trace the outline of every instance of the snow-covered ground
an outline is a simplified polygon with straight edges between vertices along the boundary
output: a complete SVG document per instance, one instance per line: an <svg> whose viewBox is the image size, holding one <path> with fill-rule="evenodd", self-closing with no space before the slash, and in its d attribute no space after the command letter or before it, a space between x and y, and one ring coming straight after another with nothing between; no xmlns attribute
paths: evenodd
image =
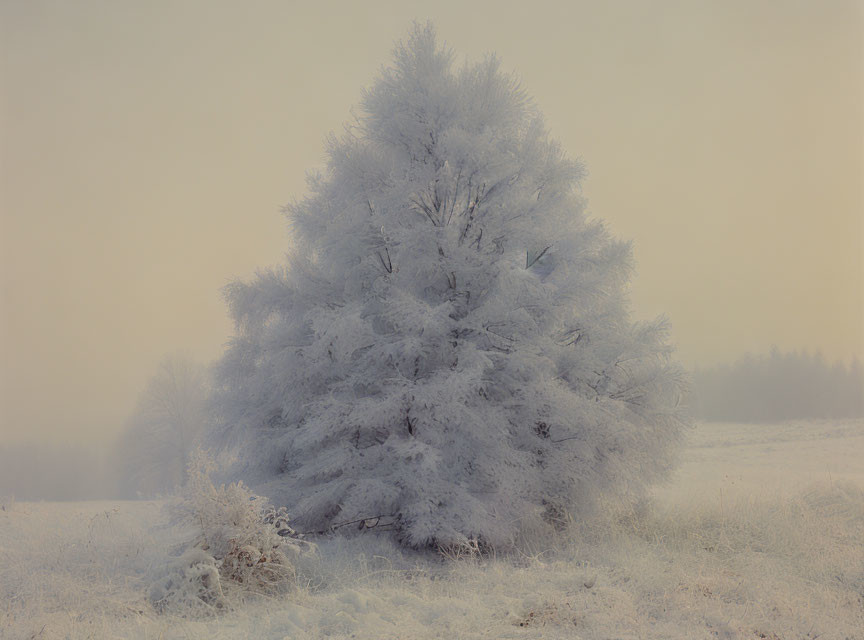
<svg viewBox="0 0 864 640"><path fill-rule="evenodd" d="M163 565L174 541L159 502L18 503L6 500L0 513L0 638L401 638L641 638L864 639L864 421L830 421L762 425L704 424L693 431L672 484L658 489L653 502L638 512L622 512L613 505L594 521L575 524L570 540L553 541L515 556L488 559L431 557L401 553L382 540L331 541L320 544L318 558L301 568L298 591L286 597L236 602L231 611L209 619L190 620L157 614L145 599L149 583Z"/></svg>

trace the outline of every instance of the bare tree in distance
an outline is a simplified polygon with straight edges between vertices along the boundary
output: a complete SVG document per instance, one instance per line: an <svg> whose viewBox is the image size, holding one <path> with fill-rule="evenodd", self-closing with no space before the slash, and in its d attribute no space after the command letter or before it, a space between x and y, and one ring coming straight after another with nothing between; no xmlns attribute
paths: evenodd
<svg viewBox="0 0 864 640"><path fill-rule="evenodd" d="M113 460L122 496L151 496L168 493L185 483L190 454L199 444L205 423L208 388L206 369L185 353L179 352L165 357L141 394L135 410L128 420L125 431L119 439Z"/></svg>

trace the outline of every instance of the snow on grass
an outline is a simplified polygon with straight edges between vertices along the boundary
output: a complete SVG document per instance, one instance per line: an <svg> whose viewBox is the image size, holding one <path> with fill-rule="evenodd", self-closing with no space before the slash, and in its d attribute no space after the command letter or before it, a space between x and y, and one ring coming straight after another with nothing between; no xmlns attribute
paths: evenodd
<svg viewBox="0 0 864 640"><path fill-rule="evenodd" d="M298 572L298 589L283 597L255 597L225 614L200 620L156 613L144 598L151 579L163 568L176 536L158 503L10 503L0 514L0 637L5 638L418 638L629 638L864 639L864 486L855 481L857 471L851 468L794 491L761 491L758 485L727 495L704 485L702 500L693 500L683 487L669 489L635 513L609 505L595 520L573 523L570 535L507 557L480 558L469 554L447 558L402 551L381 538L335 539L320 542L317 560ZM862 423L845 423L845 435L835 435L842 425L811 424L810 437L800 439L787 471L790 480L797 475L793 462L839 444L854 450L864 432ZM728 427L704 425L685 454L715 452L714 462L728 460L730 448L751 453L765 438L748 448L747 438L728 439ZM762 433L783 443L780 426ZM710 459L705 469L716 470ZM685 473L678 482L690 482Z"/></svg>

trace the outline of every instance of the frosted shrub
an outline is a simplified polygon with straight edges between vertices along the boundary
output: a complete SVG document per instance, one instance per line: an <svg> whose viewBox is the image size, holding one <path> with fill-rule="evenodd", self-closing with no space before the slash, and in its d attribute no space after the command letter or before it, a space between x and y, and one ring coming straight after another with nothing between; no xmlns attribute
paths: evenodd
<svg viewBox="0 0 864 640"><path fill-rule="evenodd" d="M200 451L193 455L189 465L187 486L169 507L176 523L190 526L193 533L182 554L167 569L151 590L150 597L157 609L185 612L216 610L224 608L232 599L248 594L276 595L292 590L296 583L296 561L314 551L314 545L306 541L289 526L286 510L274 508L266 499L256 495L240 482L216 487L209 477L216 465Z"/></svg>
<svg viewBox="0 0 864 640"><path fill-rule="evenodd" d="M280 504L290 504L296 524L306 530L358 531L345 523L385 522L401 543L412 547L487 546L506 549L529 532L553 528L571 514L578 518L606 493L629 499L668 469L672 447L686 422L681 406L682 372L671 357L664 320L638 324L629 319L626 289L632 267L629 245L612 239L600 222L588 218L578 189L585 170L549 139L539 113L511 75L502 72L495 57L455 70L452 54L437 44L431 27L418 27L364 97L356 126L329 140L327 173L311 177L308 198L286 208L294 240L287 267L261 272L252 283L234 283L226 291L237 332L219 368L216 401L219 422L211 440L238 461L232 472Z"/></svg>
<svg viewBox="0 0 864 640"><path fill-rule="evenodd" d="M187 550L178 558L167 566L163 574L150 586L149 599L156 609L161 612L189 616L207 615L226 607L227 602L221 587L221 582L217 562L213 556L198 547Z"/></svg>

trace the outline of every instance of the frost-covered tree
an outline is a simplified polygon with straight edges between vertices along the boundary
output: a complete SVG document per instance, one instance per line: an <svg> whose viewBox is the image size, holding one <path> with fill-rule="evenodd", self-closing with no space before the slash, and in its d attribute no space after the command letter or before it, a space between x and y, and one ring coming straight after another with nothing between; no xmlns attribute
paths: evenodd
<svg viewBox="0 0 864 640"><path fill-rule="evenodd" d="M587 219L578 189L584 170L549 139L539 114L513 76L503 73L494 57L456 71L451 52L437 45L432 27L417 27L362 99L362 114L343 136L329 138L327 172L309 177L309 197L285 208L294 239L286 267L260 272L253 282L231 284L226 291L237 332L219 368L217 441L233 453L233 470L290 511L299 530L320 530L351 522L353 529L374 525L395 531L399 541L412 546L458 544L472 539L508 547L520 533L569 512L578 514L602 495L633 496L668 467L671 445L686 422L678 405L683 377L669 355L664 321L639 324L629 320L625 289L631 270L631 247L610 238L600 221Z"/></svg>
<svg viewBox="0 0 864 640"><path fill-rule="evenodd" d="M200 443L206 419L206 404L209 387L205 370L183 352L165 357L141 394L137 405L116 445L112 461L121 494L150 496L167 493L184 483L191 454Z"/></svg>

